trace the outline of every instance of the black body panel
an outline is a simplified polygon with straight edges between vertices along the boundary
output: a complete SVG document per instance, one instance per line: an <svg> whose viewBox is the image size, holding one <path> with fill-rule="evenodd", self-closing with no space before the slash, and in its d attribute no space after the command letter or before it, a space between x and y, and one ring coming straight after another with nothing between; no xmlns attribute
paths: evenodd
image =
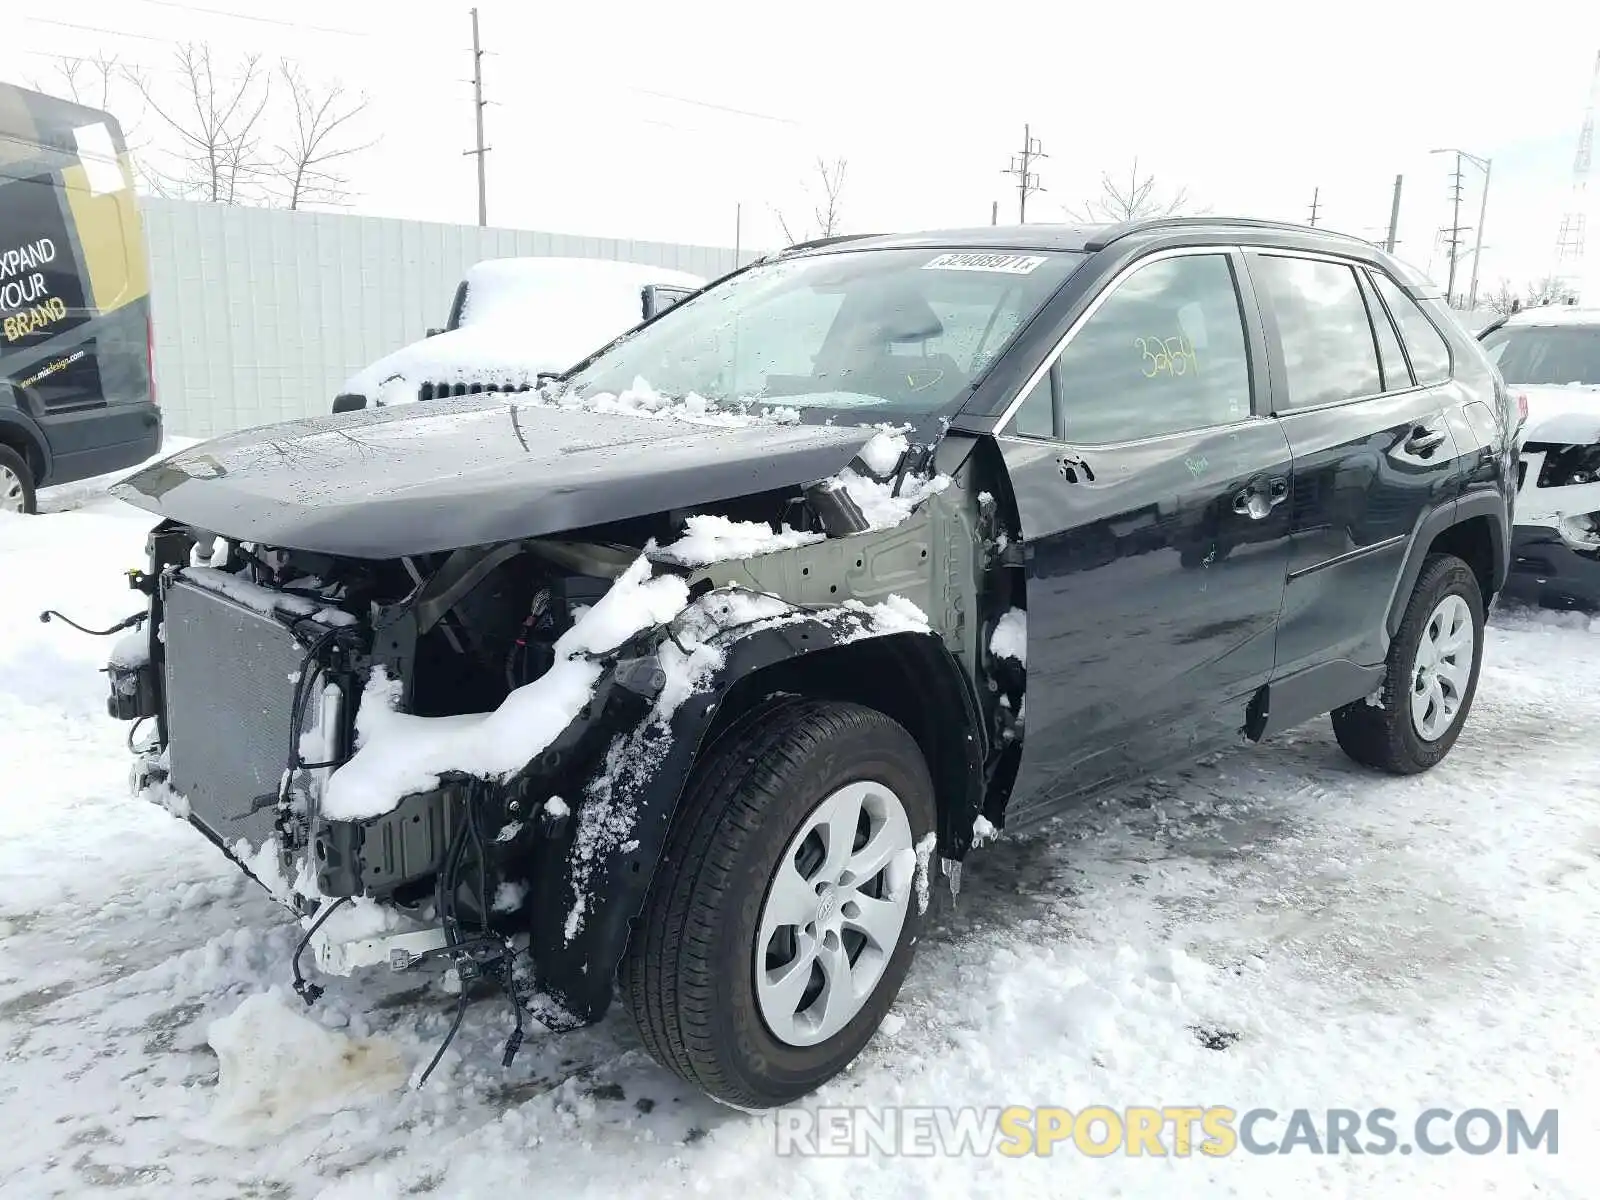
<svg viewBox="0 0 1600 1200"><path fill-rule="evenodd" d="M1016 498L1028 555L1029 630L1028 719L1020 770L1007 827L1058 801L1147 769L1187 749L1197 753L1239 731L1249 694L1267 682L1273 670L1275 630L1282 601L1289 540L1288 506L1279 502L1258 519L1236 509L1236 501L1256 483L1287 488L1290 471L1289 449L1275 421L1257 418L1232 426L1117 446L1079 447L1007 437L1000 440ZM1063 458L1088 464L1094 476L1070 481L1062 469Z"/></svg>
<svg viewBox="0 0 1600 1200"><path fill-rule="evenodd" d="M240 540L366 559L381 559L531 537L751 494L828 477L846 465L875 431L859 428L762 424L730 428L534 405L510 396L470 396L418 406L367 410L294 421L222 437L170 456L114 488L120 498L169 518Z"/></svg>
<svg viewBox="0 0 1600 1200"><path fill-rule="evenodd" d="M1295 477L1291 505L1294 532L1283 614L1278 639L1278 671L1289 675L1317 661L1338 657L1364 665L1380 664L1388 650L1384 616L1413 535L1425 512L1453 500L1459 485L1456 450L1444 416L1444 402L1436 389L1416 389L1317 410L1286 414L1280 421L1294 455ZM1421 429L1446 435L1433 449L1415 450L1414 434Z"/></svg>

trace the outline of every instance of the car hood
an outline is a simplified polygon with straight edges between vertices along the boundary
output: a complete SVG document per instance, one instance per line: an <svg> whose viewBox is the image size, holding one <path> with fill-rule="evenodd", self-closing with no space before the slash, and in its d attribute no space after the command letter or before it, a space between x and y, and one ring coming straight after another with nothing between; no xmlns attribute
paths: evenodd
<svg viewBox="0 0 1600 1200"><path fill-rule="evenodd" d="M1523 443L1536 442L1583 445L1600 443L1600 386L1576 384L1563 386L1540 386L1510 385L1511 391L1528 399L1529 416L1522 433Z"/></svg>
<svg viewBox="0 0 1600 1200"><path fill-rule="evenodd" d="M119 498L165 517L239 541L368 559L384 559L554 533L811 482L839 472L875 433L872 428L784 424L764 420L726 427L677 417L601 413L529 402L528 397L486 395L331 415L253 429L194 445L130 476L111 489Z"/></svg>

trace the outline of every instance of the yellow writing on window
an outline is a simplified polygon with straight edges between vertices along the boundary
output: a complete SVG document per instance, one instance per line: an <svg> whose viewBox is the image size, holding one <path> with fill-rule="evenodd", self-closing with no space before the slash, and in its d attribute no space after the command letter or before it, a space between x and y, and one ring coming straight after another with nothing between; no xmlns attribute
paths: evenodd
<svg viewBox="0 0 1600 1200"><path fill-rule="evenodd" d="M1134 348L1140 353L1142 372L1146 378L1154 378L1161 375L1180 376L1199 372L1198 359L1192 342L1182 334L1165 338L1153 337L1139 337L1134 340Z"/></svg>

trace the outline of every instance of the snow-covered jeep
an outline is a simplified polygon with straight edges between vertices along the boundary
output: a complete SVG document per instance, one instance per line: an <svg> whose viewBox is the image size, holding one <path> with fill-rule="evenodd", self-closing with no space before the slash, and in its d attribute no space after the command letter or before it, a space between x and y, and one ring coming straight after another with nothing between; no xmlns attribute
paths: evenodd
<svg viewBox="0 0 1600 1200"><path fill-rule="evenodd" d="M1356 760L1397 773L1423 770L1443 758L1461 729L1477 682L1485 606L1504 581L1516 414L1496 372L1417 280L1367 243L1295 227L1206 219L854 238L796 247L724 279L536 390L321 417L228 436L181 452L131 478L117 494L162 516L134 584L148 596L148 623L110 664L113 714L155 722L136 769L139 788L186 818L299 915L321 970L438 967L499 984L523 1012L556 1030L598 1020L619 991L653 1056L722 1101L755 1108L794 1100L840 1072L872 1037L905 979L934 873L955 889L967 851L998 832L1023 829L1116 782L1331 711L1339 742Z"/></svg>

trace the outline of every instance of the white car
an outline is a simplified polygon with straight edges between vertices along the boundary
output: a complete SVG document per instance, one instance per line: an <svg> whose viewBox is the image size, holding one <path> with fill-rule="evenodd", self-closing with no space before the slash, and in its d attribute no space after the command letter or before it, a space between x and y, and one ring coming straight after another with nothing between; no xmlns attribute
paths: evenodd
<svg viewBox="0 0 1600 1200"><path fill-rule="evenodd" d="M627 262L553 257L489 259L472 266L458 287L445 327L378 360L349 378L334 400L333 411L386 406L472 392L523 390L533 386L541 374L561 373L625 332L706 285L705 279L685 272Z"/></svg>
<svg viewBox="0 0 1600 1200"><path fill-rule="evenodd" d="M1524 429L1510 573L1505 595L1555 607L1600 609L1600 309L1552 304L1524 310L1490 326L1479 337L1484 348L1527 413Z"/></svg>

